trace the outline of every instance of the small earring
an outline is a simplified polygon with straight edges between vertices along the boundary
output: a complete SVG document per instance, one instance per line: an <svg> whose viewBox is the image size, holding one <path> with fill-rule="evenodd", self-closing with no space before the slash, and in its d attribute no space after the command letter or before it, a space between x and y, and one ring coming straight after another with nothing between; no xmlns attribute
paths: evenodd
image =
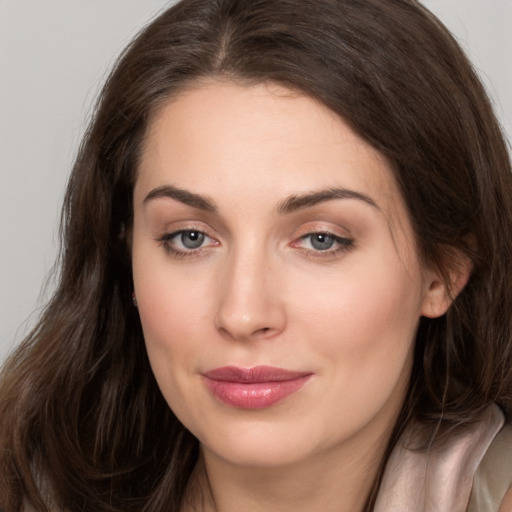
<svg viewBox="0 0 512 512"><path fill-rule="evenodd" d="M136 297L134 290L132 293L132 302L134 307L137 308L138 306L138 305Z"/></svg>

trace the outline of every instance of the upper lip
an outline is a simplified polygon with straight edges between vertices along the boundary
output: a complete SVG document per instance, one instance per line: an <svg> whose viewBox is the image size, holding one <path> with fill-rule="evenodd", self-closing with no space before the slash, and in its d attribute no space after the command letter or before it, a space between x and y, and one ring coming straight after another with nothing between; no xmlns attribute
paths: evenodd
<svg viewBox="0 0 512 512"><path fill-rule="evenodd" d="M273 382L293 380L311 375L314 372L297 371L289 370L277 367L267 366L258 366L250 368L244 368L233 366L224 366L206 371L202 375L210 379L215 380L228 382L245 383Z"/></svg>

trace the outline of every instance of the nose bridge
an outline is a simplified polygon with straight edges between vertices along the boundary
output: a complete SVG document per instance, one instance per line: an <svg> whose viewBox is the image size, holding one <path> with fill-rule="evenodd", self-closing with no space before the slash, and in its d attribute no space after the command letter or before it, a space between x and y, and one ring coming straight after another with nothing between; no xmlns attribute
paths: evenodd
<svg viewBox="0 0 512 512"><path fill-rule="evenodd" d="M272 264L272 256L264 244L255 243L254 239L247 243L238 245L233 247L225 263L224 275L220 278L220 296L216 320L217 328L234 339L247 339L253 337L269 336L274 335L284 327L284 311L281 306L275 265Z"/></svg>

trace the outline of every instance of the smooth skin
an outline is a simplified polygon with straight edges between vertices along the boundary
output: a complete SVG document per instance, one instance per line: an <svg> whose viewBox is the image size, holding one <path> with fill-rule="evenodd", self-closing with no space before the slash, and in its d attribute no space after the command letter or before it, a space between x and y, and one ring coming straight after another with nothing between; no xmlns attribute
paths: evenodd
<svg viewBox="0 0 512 512"><path fill-rule="evenodd" d="M309 97L272 84L245 86L214 80L194 85L163 106L155 115L147 132L134 192L134 223L132 237L133 276L139 311L151 366L165 399L180 420L200 440L201 452L183 509L224 512L285 511L359 511L364 506L405 395L411 371L414 337L420 317L443 315L451 301L439 273L422 265L407 211L386 158L358 136L338 116ZM203 372L227 365L249 368L264 365L313 373L303 388L270 407L254 410L233 407L217 399L204 384ZM465 281L464 275L453 284L460 289Z"/></svg>

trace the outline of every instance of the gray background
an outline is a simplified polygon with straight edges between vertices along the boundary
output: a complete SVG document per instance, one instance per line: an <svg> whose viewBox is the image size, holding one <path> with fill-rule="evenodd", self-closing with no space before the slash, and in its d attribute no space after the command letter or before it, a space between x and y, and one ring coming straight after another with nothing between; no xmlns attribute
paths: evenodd
<svg viewBox="0 0 512 512"><path fill-rule="evenodd" d="M51 291L51 281L44 292L42 287L56 257L58 242L58 216L68 174L95 97L115 57L138 30L159 12L174 2L158 0L0 0L0 307L0 361L24 336L33 324L43 303ZM424 0L425 5L438 15L462 43L483 79L496 105L496 110L511 140L512 129L512 0Z"/></svg>

